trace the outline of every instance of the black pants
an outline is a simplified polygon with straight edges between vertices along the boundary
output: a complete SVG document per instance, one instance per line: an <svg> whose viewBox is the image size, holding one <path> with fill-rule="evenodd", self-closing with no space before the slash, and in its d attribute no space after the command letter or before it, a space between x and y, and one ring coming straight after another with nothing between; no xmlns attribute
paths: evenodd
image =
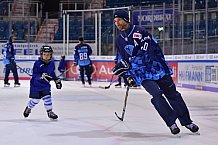
<svg viewBox="0 0 218 145"><path fill-rule="evenodd" d="M192 123L192 121L190 117L188 109L181 95L176 89L176 87L171 77L172 76L166 75L164 77L159 80L144 80L141 85L142 85L149 94L153 96L152 97L151 101L157 111L162 118L168 126L170 126L175 123L176 119L178 118L182 126Z"/></svg>
<svg viewBox="0 0 218 145"><path fill-rule="evenodd" d="M91 85L91 76L93 71L92 66L93 65L88 65L86 66L80 66L80 75L82 83L83 84L85 84L84 74L86 74L88 81L89 85Z"/></svg>
<svg viewBox="0 0 218 145"><path fill-rule="evenodd" d="M13 63L5 65L6 70L5 71L5 76L4 81L5 85L7 82L8 84L9 78L10 71L12 71L14 78L14 82L15 84L19 83L19 80L17 70L16 63Z"/></svg>

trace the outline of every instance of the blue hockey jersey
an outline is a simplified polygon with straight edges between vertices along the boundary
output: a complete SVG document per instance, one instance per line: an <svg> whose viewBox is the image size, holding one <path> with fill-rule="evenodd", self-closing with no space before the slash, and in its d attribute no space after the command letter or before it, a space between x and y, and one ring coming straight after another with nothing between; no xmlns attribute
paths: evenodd
<svg viewBox="0 0 218 145"><path fill-rule="evenodd" d="M47 64L44 63L41 59L40 57L39 59L35 61L33 68L33 72L32 77L30 81L30 92L48 91L52 90L51 89L51 87L50 83L42 79L39 78L41 77L43 73L47 73L48 75L52 76L52 79L55 80L57 79L55 72L55 67L54 60L52 60Z"/></svg>
<svg viewBox="0 0 218 145"><path fill-rule="evenodd" d="M73 50L75 51L74 56L74 62L75 62L80 66L86 66L92 64L91 60L89 56L92 54L92 50L90 46L88 44L82 43L84 44L80 44L76 45L75 49Z"/></svg>
<svg viewBox="0 0 218 145"><path fill-rule="evenodd" d="M157 42L153 39L151 34L141 27L136 26L131 24L129 30L122 31L116 40L116 46L117 50L120 55L121 59L123 59L130 63L131 67L131 69L128 73L127 75L131 75L137 84L141 84L142 81L147 79L148 80L157 80L161 78L166 74L173 74L172 70L166 62L164 56L160 47Z"/></svg>
<svg viewBox="0 0 218 145"><path fill-rule="evenodd" d="M66 69L66 60L62 60L62 58L59 62L58 68L59 72L64 72Z"/></svg>
<svg viewBox="0 0 218 145"><path fill-rule="evenodd" d="M5 45L2 50L3 58L3 64L6 64L4 65L9 64L11 63L9 62L13 59L14 62L15 60L15 50L12 42L8 41L7 42Z"/></svg>

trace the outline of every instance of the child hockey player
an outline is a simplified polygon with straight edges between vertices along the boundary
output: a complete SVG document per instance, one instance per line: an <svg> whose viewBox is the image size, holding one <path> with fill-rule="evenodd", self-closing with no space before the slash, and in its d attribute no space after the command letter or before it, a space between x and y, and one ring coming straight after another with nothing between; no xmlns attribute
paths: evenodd
<svg viewBox="0 0 218 145"><path fill-rule="evenodd" d="M172 79L171 74L173 73L171 68L170 68L165 60L164 56L160 47L157 42L153 39L152 35L147 31L144 28L130 24L128 12L123 10L119 10L114 13L114 22L120 33L117 38L115 43L117 50L120 55L121 59L113 69L114 74L122 77L126 77L131 83L135 82L137 84L142 85L145 89L152 97L151 102L161 117L169 128L172 134L179 134L180 130L176 123L177 118L179 120L182 126L184 126L192 132L194 133L198 132L199 128L196 124L194 124L190 117L189 111L180 93L176 89L176 87Z"/></svg>
<svg viewBox="0 0 218 145"><path fill-rule="evenodd" d="M53 50L52 49L50 46L42 46L42 48L40 50L40 55L39 59L35 61L33 68L33 72L32 77L30 81L30 92L29 96L30 100L28 102L27 106L24 111L23 113L24 117L28 117L31 112L31 108L32 109L39 103L41 99L44 101L44 106L47 111L48 117L52 119L56 119L59 117L52 111L52 107L51 88L50 81L53 80L54 80L57 89L61 89L62 88L62 84L60 79L56 77L55 70L55 65L53 60L52 59Z"/></svg>

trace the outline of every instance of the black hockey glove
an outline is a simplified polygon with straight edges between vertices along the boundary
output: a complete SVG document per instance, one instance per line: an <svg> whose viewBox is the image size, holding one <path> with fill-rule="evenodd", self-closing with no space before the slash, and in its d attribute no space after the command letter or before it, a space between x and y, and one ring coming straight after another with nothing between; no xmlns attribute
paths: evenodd
<svg viewBox="0 0 218 145"><path fill-rule="evenodd" d="M118 63L118 59L116 57L114 60L115 65L116 64Z"/></svg>
<svg viewBox="0 0 218 145"><path fill-rule="evenodd" d="M40 78L41 79L46 80L44 81L50 82L52 80L52 76L48 75L47 73L43 73Z"/></svg>
<svg viewBox="0 0 218 145"><path fill-rule="evenodd" d="M129 69L130 71L130 67L129 63L124 60L120 60L122 61L118 62L112 70L115 75L120 76L122 77Z"/></svg>
<svg viewBox="0 0 218 145"><path fill-rule="evenodd" d="M61 79L57 78L59 79L55 80L56 87L57 89L61 89L62 87Z"/></svg>
<svg viewBox="0 0 218 145"><path fill-rule="evenodd" d="M137 85L133 78L131 77L133 76L129 76L125 79L127 79L128 86L133 87L137 87Z"/></svg>
<svg viewBox="0 0 218 145"><path fill-rule="evenodd" d="M76 66L79 64L76 62L74 62L73 65Z"/></svg>

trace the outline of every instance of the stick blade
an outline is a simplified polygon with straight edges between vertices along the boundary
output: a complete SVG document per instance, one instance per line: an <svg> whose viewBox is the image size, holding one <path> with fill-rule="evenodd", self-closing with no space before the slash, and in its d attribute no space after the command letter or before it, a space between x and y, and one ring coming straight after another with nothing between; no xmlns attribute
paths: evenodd
<svg viewBox="0 0 218 145"><path fill-rule="evenodd" d="M115 111L115 114L120 121L123 121L123 118L119 117Z"/></svg>
<svg viewBox="0 0 218 145"><path fill-rule="evenodd" d="M106 88L103 86L99 86L99 88L104 89Z"/></svg>
<svg viewBox="0 0 218 145"><path fill-rule="evenodd" d="M109 86L99 86L99 88L105 89L109 89L111 87Z"/></svg>
<svg viewBox="0 0 218 145"><path fill-rule="evenodd" d="M105 86L105 89L109 89L111 87L109 86Z"/></svg>

